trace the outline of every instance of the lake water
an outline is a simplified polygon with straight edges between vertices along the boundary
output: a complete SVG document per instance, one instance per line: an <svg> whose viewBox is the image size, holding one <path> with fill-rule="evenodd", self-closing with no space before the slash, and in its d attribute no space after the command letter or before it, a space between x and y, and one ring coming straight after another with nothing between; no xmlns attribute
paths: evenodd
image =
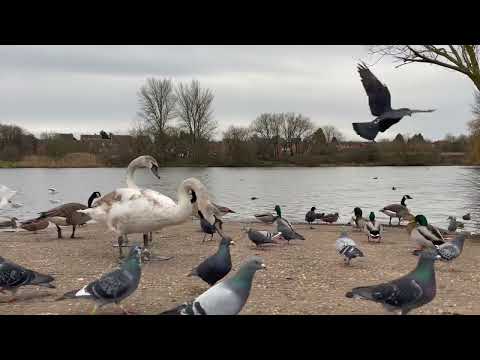
<svg viewBox="0 0 480 360"><path fill-rule="evenodd" d="M282 215L292 222L304 221L304 215L313 205L321 212L340 212L340 222L348 222L355 206L361 206L365 217L373 210L381 221L388 222L388 217L378 212L383 206L399 202L404 194L409 194L413 199L406 202L413 214L424 214L432 224L446 228L448 224L446 217L454 214L461 221L461 216L470 211L473 220L465 223L466 229L475 232L480 232L480 168L470 167L336 167L314 168L160 168L160 181L147 170L137 170L136 182L140 186L154 189L176 200L176 190L182 179L195 176L205 184L215 202L228 207L238 212L227 217L233 220L252 220L255 213L272 212L275 204L282 206ZM124 186L125 169L97 168L93 169L0 169L0 183L18 191L13 201L25 204L20 208L0 209L0 215L16 216L20 219L35 217L39 212L58 206L49 201L55 198L64 202L80 202L85 204L92 191L99 191L104 194L118 187ZM51 196L47 190L50 186L56 188L60 193ZM392 185L398 189L392 191ZM259 199L250 200L253 196Z"/></svg>

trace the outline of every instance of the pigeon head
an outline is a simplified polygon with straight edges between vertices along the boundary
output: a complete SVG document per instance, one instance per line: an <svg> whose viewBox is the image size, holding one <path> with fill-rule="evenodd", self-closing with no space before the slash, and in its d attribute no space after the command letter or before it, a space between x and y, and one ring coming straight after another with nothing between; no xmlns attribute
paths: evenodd
<svg viewBox="0 0 480 360"><path fill-rule="evenodd" d="M421 259L436 260L442 259L441 258L437 251L431 249L427 249L418 253Z"/></svg>
<svg viewBox="0 0 480 360"><path fill-rule="evenodd" d="M220 243L220 247L229 247L231 245L235 245L235 242L228 236L224 236L221 241Z"/></svg>
<svg viewBox="0 0 480 360"><path fill-rule="evenodd" d="M129 261L131 259L135 259L140 261L142 253L142 248L139 246L134 246L130 251L128 257Z"/></svg>
<svg viewBox="0 0 480 360"><path fill-rule="evenodd" d="M315 211L316 209L316 207L312 207L311 210L311 211Z"/></svg>
<svg viewBox="0 0 480 360"><path fill-rule="evenodd" d="M373 222L375 220L375 216L374 212L371 212L369 215L369 219Z"/></svg>
<svg viewBox="0 0 480 360"><path fill-rule="evenodd" d="M415 223L420 225L423 226L428 226L428 222L425 216L423 215L418 215L416 216L415 217Z"/></svg>
<svg viewBox="0 0 480 360"><path fill-rule="evenodd" d="M266 269L266 265L264 263L263 259L257 256L253 256L249 258L246 260L244 267L250 270L252 270L254 271Z"/></svg>

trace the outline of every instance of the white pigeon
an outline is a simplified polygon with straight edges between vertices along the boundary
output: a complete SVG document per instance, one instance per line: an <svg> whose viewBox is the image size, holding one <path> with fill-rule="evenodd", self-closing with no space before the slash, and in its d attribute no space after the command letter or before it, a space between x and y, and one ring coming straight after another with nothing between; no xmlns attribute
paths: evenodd
<svg viewBox="0 0 480 360"><path fill-rule="evenodd" d="M355 242L350 238L349 238L347 233L344 229L340 236L336 241L336 249L339 254L340 255L344 256L344 260L347 265L349 265L352 259L358 257L364 257L363 253L359 250Z"/></svg>

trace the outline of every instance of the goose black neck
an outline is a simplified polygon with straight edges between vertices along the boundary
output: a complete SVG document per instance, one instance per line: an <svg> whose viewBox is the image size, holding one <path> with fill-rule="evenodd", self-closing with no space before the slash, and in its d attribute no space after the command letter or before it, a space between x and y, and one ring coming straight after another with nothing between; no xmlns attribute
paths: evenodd
<svg viewBox="0 0 480 360"><path fill-rule="evenodd" d="M401 205L406 206L405 199L406 201L406 197L404 196L401 201Z"/></svg>
<svg viewBox="0 0 480 360"><path fill-rule="evenodd" d="M91 194L88 200L88 208L92 208L91 207L93 201L97 196L97 195L95 192Z"/></svg>

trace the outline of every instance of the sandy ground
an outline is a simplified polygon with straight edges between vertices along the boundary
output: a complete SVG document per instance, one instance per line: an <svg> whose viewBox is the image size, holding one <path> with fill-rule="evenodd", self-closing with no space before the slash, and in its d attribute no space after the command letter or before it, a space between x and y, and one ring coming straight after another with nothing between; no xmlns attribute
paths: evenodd
<svg viewBox="0 0 480 360"><path fill-rule="evenodd" d="M231 275L248 256L257 255L262 256L268 269L257 272L250 297L241 314L387 314L381 306L367 301L346 298L345 293L353 287L374 284L402 276L415 267L418 258L410 254L413 247L404 228L386 227L384 244L368 244L364 233L352 231L350 235L364 252L367 257L354 260L351 266L345 266L342 259L335 251L335 242L341 229L337 225L316 225L313 230L307 225L295 225L296 229L306 237L306 241L294 241L289 245L276 245L265 250L256 250L242 229L245 224L224 222L224 231L235 240L236 245L231 247L233 267ZM53 301L59 296L68 291L79 288L118 266L118 249L111 247L115 236L98 224L90 224L77 229L78 239L69 239L70 229L64 230L65 239L57 239L55 228L50 227L35 234L26 231L0 233L0 255L19 264L55 276L57 289L25 287L18 292L19 300L14 303L7 303L8 295L0 294L0 314L89 314L94 304L86 300ZM216 251L218 239L203 244L198 222L189 221L183 225L172 227L154 235L152 254L174 256L172 260L146 263L143 267L142 279L137 291L123 302L126 308L139 314L156 314L195 297L207 289L208 285L198 278L185 275L203 259ZM430 303L411 314L480 314L478 258L480 254L480 240L467 239L462 256L452 264L454 271L448 271L448 264L436 262L437 297ZM121 314L121 310L111 304L99 309L98 314ZM251 226L257 229L273 230L272 226L253 222ZM130 237L130 243L141 242L141 235Z"/></svg>

